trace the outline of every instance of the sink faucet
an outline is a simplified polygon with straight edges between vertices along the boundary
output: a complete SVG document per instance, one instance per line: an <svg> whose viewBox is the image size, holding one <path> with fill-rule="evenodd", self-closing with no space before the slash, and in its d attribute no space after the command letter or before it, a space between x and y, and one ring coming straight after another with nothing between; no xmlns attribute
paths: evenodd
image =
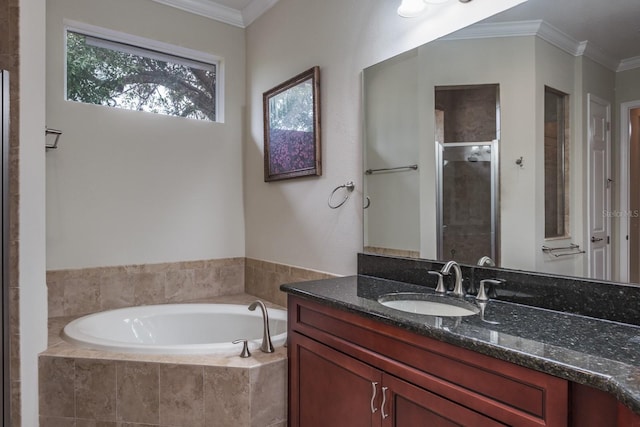
<svg viewBox="0 0 640 427"><path fill-rule="evenodd" d="M268 313L265 305L262 301L258 300L251 304L248 308L250 311L254 311L258 305L261 309L263 318L263 336L262 343L260 349L263 352L268 353L272 353L275 351L271 341L271 338L269 328L269 324Z"/></svg>
<svg viewBox="0 0 640 427"><path fill-rule="evenodd" d="M456 261L452 260L446 263L441 270L442 275L449 275L452 267L455 273L455 284L452 293L455 296L462 297L464 296L464 292L462 284L463 279L461 270L459 265Z"/></svg>
<svg viewBox="0 0 640 427"><path fill-rule="evenodd" d="M495 266L495 262L494 261L491 257L487 256L484 256L478 260L477 265L480 266L488 266L492 267Z"/></svg>

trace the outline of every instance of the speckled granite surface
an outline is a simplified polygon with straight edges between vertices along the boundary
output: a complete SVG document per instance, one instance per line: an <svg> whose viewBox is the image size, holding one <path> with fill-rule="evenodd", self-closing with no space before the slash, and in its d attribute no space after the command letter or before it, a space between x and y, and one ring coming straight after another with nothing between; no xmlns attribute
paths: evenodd
<svg viewBox="0 0 640 427"><path fill-rule="evenodd" d="M487 303L483 319L478 315L456 318L442 318L406 313L386 307L376 301L380 295L393 292L420 292L433 293L432 289L421 285L367 276L353 276L342 278L283 285L283 291L406 329L416 333L572 381L594 387L611 393L621 402L640 415L640 327L633 325L503 301L493 300ZM468 301L473 302L473 297L468 297Z"/></svg>
<svg viewBox="0 0 640 427"><path fill-rule="evenodd" d="M640 325L640 286L636 284L627 284L505 269L462 265L461 267L466 284L478 284L481 279L502 279L504 283L492 289L491 297L505 301L614 321ZM444 263L436 261L381 256L361 253L358 257L358 274L422 285L435 288L435 278L427 273L430 270L440 270Z"/></svg>

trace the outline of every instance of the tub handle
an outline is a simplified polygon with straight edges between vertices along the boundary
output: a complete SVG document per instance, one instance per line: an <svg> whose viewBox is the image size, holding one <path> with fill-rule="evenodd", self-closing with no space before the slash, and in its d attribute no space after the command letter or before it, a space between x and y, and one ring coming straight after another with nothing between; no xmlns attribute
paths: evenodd
<svg viewBox="0 0 640 427"><path fill-rule="evenodd" d="M248 340L246 339L238 339L231 342L234 344L243 343L243 347L241 352L239 356L242 358L247 358L251 356L251 354L248 348Z"/></svg>

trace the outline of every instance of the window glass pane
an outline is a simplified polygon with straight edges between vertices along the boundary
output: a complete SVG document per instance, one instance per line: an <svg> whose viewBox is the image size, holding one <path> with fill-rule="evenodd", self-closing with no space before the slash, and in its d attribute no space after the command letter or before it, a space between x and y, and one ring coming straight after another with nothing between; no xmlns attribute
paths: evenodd
<svg viewBox="0 0 640 427"><path fill-rule="evenodd" d="M568 95L562 93L547 87L545 91L544 149L545 163L545 238L562 237L568 236L568 193L567 186L568 150L567 105Z"/></svg>
<svg viewBox="0 0 640 427"><path fill-rule="evenodd" d="M216 83L217 69L216 64L207 64L171 55L68 31L67 36L67 99L74 101L204 120L216 121Z"/></svg>

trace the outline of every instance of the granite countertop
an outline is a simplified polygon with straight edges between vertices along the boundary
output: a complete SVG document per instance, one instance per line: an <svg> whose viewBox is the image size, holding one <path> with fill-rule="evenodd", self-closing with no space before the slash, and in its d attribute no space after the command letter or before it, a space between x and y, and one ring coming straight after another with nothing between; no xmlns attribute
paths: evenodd
<svg viewBox="0 0 640 427"><path fill-rule="evenodd" d="M361 315L448 343L611 393L620 401L640 415L640 326L626 324L495 300L489 301L485 308L483 320L479 315L454 318L428 316L403 312L383 306L377 300L380 295L396 292L418 292L436 295L431 288L402 282L365 276L352 276L340 278L282 285L281 289L288 293ZM475 302L471 296L466 301Z"/></svg>

